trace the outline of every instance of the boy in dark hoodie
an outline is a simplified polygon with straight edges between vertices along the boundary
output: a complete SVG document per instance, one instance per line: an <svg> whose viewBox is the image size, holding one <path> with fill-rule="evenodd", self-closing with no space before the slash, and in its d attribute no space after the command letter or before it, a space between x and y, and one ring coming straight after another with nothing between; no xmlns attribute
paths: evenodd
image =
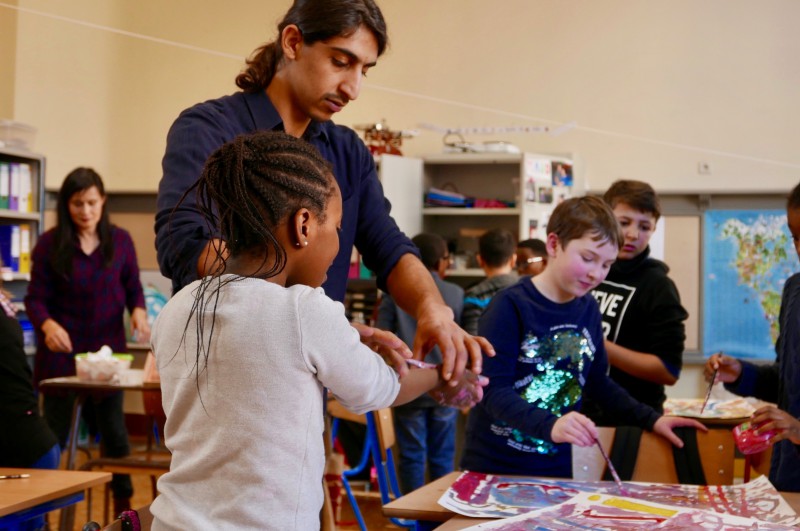
<svg viewBox="0 0 800 531"><path fill-rule="evenodd" d="M666 398L664 386L674 384L680 375L685 337L684 321L689 316L681 304L677 288L668 275L669 268L662 262L650 257L649 242L661 213L658 196L649 184L632 180L618 180L604 194L604 201L611 207L623 233L624 241L617 260L612 266L606 279L592 292L600 307L610 367L610 376L636 399L663 413L663 403ZM617 425L624 420L609 418L597 405L584 403L584 412L599 425Z"/></svg>

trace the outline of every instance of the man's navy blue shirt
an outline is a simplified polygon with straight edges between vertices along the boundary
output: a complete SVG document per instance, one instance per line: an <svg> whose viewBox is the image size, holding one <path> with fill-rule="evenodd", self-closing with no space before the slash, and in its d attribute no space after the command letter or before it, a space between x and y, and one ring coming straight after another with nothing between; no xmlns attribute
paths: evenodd
<svg viewBox="0 0 800 531"><path fill-rule="evenodd" d="M175 209L182 196L199 178L206 160L211 153L240 134L263 130L283 130L282 119L264 91L256 93L237 93L198 104L182 112L169 131L165 155L162 162L163 174L160 182L155 226L157 255L162 274L172 279L174 292L197 278L196 265L205 244L219 234L211 230L197 209L194 191L187 194L180 206ZM416 247L399 229L390 215L390 205L378 180L372 155L353 130L330 122L311 122L303 138L316 147L331 164L342 194L343 216L339 252L328 272L328 278L323 286L328 296L335 300L343 301L353 245L360 252L366 266L377 274L379 287L386 290L386 278L399 259L406 253L417 255Z"/></svg>

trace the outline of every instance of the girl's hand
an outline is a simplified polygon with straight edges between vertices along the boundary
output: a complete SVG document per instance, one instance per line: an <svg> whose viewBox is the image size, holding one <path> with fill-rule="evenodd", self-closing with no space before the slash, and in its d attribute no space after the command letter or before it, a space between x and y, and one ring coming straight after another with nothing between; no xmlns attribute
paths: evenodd
<svg viewBox="0 0 800 531"><path fill-rule="evenodd" d="M715 370L719 369L715 380L727 383L735 382L739 377L742 370L742 366L740 361L736 359L719 352L710 356L704 368L704 376L706 381L710 382Z"/></svg>
<svg viewBox="0 0 800 531"><path fill-rule="evenodd" d="M405 360L412 358L412 353L408 346L398 337L393 333L388 331L382 330L358 323L351 323L351 326L358 331L362 342L383 357L387 364L394 368L400 378L404 377L408 372L408 367Z"/></svg>
<svg viewBox="0 0 800 531"><path fill-rule="evenodd" d="M71 353L73 349L70 336L64 328L53 319L47 319L42 326L42 331L45 336L45 344L48 349L53 352Z"/></svg>
<svg viewBox="0 0 800 531"><path fill-rule="evenodd" d="M774 430L778 433L770 439L770 444L786 439L790 440L793 444L800 444L800 419L797 419L787 412L779 409L774 406L765 406L755 411L752 416L751 421L753 424L758 425L757 434Z"/></svg>
<svg viewBox="0 0 800 531"><path fill-rule="evenodd" d="M582 447L587 447L593 444L599 435L596 426L589 418L578 412L572 411L559 418L554 425L551 432L551 438L554 443L568 443Z"/></svg>
<svg viewBox="0 0 800 531"><path fill-rule="evenodd" d="M146 309L136 307L131 314L131 334L135 341L141 343L149 343L150 337L150 327L148 323Z"/></svg>
<svg viewBox="0 0 800 531"><path fill-rule="evenodd" d="M692 427L705 432L709 431L704 425L696 420L688 418L671 416L661 416L656 422L653 428L653 432L665 438L678 448L683 448L684 444L682 440L673 432L674 428L679 427Z"/></svg>
<svg viewBox="0 0 800 531"><path fill-rule="evenodd" d="M440 379L439 385L428 393L441 405L458 408L471 408L483 398L483 387L487 386L490 380L486 377L477 375L468 370L463 373L461 380L454 386L449 382Z"/></svg>

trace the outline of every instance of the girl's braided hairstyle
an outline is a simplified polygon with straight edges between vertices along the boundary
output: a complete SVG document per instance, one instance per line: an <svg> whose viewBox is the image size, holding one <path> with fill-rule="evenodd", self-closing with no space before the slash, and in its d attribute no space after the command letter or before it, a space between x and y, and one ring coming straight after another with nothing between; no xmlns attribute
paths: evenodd
<svg viewBox="0 0 800 531"><path fill-rule="evenodd" d="M336 190L330 165L313 146L288 134L275 131L262 131L237 137L214 152L207 161L198 185L197 194L198 208L210 224L213 232L217 228L230 256L235 257L245 254L261 254L265 260L271 255L275 262L262 277L267 278L280 273L285 265L286 253L274 235L274 229L289 216L301 208L306 208L324 222L326 205ZM218 256L220 267L216 274L225 273L225 256Z"/></svg>
<svg viewBox="0 0 800 531"><path fill-rule="evenodd" d="M221 287L230 282L249 277L270 278L280 273L286 265L286 252L274 234L276 227L301 208L306 208L323 222L327 205L336 192L336 185L330 165L313 146L302 140L282 132L263 131L239 136L216 151L210 156L196 185L197 207L213 232L223 240L225 249L216 248L217 267L211 275L200 279L200 285L194 292L194 301L183 332L182 345L192 319L196 319L196 339L197 349L195 365L198 393L200 372L205 371L215 324L216 310ZM245 256L260 257L262 261L252 274L221 277L226 271L228 255L232 257ZM264 273L256 275L269 261L274 261Z"/></svg>

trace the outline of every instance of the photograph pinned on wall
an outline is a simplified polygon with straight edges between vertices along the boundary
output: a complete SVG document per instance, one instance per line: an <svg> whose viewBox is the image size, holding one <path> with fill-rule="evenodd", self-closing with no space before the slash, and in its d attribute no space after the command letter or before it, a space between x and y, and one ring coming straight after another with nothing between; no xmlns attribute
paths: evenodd
<svg viewBox="0 0 800 531"><path fill-rule="evenodd" d="M537 235L538 224L538 220L536 219L530 219L529 222L529 238L535 238Z"/></svg>
<svg viewBox="0 0 800 531"><path fill-rule="evenodd" d="M552 161L552 184L555 186L573 186L573 170L572 165L562 162Z"/></svg>
<svg viewBox="0 0 800 531"><path fill-rule="evenodd" d="M525 200L528 202L536 202L536 197L535 182L533 178L528 178L526 182L525 189Z"/></svg>
<svg viewBox="0 0 800 531"><path fill-rule="evenodd" d="M538 199L540 203L546 203L548 204L553 202L553 188L548 186L540 186L538 190Z"/></svg>

